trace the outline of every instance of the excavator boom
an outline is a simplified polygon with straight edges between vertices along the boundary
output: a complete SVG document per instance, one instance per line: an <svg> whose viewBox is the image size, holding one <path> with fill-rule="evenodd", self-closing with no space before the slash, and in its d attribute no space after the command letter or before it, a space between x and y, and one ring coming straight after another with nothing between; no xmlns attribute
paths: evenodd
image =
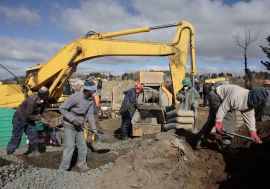
<svg viewBox="0 0 270 189"><path fill-rule="evenodd" d="M29 76L26 81L25 85L28 90L28 95L36 91L41 87L53 80L54 81L49 90L50 92L50 99L53 101L57 101L61 95L64 84L76 70L77 65L82 62L88 60L100 57L109 56L169 56L171 74L172 76L172 81L179 81L173 83L175 94L182 87L180 82L185 77L186 69L186 65L188 49L190 46L191 74L196 75L195 60L195 55L194 32L192 25L185 21L178 22L180 23L151 27L146 27L108 33L89 33L85 36L73 41L69 43L58 52L49 60L45 63L35 75ZM144 41L139 41L111 38L113 37L126 35L144 32L148 32L152 30L170 27L174 27L177 26L177 31L172 42L172 43L163 42L163 43Z"/></svg>

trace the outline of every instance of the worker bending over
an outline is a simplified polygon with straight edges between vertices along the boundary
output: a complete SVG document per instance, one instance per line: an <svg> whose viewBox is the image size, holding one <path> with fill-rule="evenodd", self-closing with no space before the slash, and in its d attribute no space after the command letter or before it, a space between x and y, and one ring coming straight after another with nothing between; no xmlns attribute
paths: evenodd
<svg viewBox="0 0 270 189"><path fill-rule="evenodd" d="M177 109L182 110L192 110L194 113L194 118L193 129L191 129L191 132L194 133L198 133L198 132L195 120L197 117L198 116L197 111L197 106L199 105L200 101L200 97L199 93L195 88L191 86L191 82L190 78L184 78L182 82L183 88L177 93L176 97L180 102L180 103L177 108Z"/></svg>
<svg viewBox="0 0 270 189"><path fill-rule="evenodd" d="M51 128L54 128L55 126L48 115L47 104L46 106L46 101L49 95L48 87L41 87L38 92L31 95L27 98L18 106L17 110L14 114L12 122L13 126L12 137L8 144L7 149L7 155L13 154L14 151L19 147L21 139L23 132L25 132L29 140L30 148L28 152L33 152L33 156L38 156L41 154L38 150L38 133L37 133L35 121L39 121L44 124L49 124ZM38 116L40 113L41 117Z"/></svg>
<svg viewBox="0 0 270 189"><path fill-rule="evenodd" d="M269 95L267 91L263 88L257 88L250 90L245 89L239 86L235 85L227 84L229 85L222 85L218 86L215 90L211 91L209 95L209 114L208 119L198 134L197 145L198 147L204 140L204 135L209 134L214 126L217 134L222 134L221 148L221 152L230 153L237 153L238 151L230 148L232 137L223 134L227 131L233 133L236 128L236 119L232 111L232 110L236 110L240 111L243 117L245 124L249 131L249 136L254 139L255 144L260 144L262 143L261 139L257 135L255 123L254 107L258 106L266 100Z"/></svg>
<svg viewBox="0 0 270 189"><path fill-rule="evenodd" d="M84 130L83 126L84 118L86 117L93 131L97 135L98 131L97 133L94 117L93 109L94 103L92 99L92 94L96 92L97 88L95 84L91 79L87 79L84 83L83 90L72 95L63 103L60 105L59 110L64 117L63 121L64 133L65 141L64 139L65 144L61 163L59 167L60 170L66 170L70 167L70 163L72 158L75 146L76 145L78 149L78 166L80 172L85 172L91 170L87 165L86 161L87 149L86 141L84 137Z"/></svg>

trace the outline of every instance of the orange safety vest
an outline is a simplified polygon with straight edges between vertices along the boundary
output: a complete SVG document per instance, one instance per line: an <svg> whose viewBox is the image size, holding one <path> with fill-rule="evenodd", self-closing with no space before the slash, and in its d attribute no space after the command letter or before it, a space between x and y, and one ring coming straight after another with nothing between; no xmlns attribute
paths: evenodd
<svg viewBox="0 0 270 189"><path fill-rule="evenodd" d="M99 106L99 96L98 95L94 95L95 102L97 109Z"/></svg>

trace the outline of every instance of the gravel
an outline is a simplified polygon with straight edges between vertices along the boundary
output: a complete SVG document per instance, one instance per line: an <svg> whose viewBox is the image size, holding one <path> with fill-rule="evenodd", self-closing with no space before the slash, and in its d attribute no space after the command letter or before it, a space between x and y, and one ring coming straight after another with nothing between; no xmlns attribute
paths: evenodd
<svg viewBox="0 0 270 189"><path fill-rule="evenodd" d="M24 188L29 188L33 189L38 188L51 188L55 189L70 188L90 188L95 189L94 182L97 177L103 174L110 168L115 164L109 163L96 169L93 169L89 171L84 173L79 173L70 171L54 170L56 169L38 168L24 165L23 160L20 159L13 155L6 155L6 149L0 149L0 159L1 163L0 170L0 188L4 188L8 189L15 188L13 189ZM23 154L28 148L21 148L16 150L15 154ZM62 148L55 148L48 146L46 151L53 151L62 150Z"/></svg>

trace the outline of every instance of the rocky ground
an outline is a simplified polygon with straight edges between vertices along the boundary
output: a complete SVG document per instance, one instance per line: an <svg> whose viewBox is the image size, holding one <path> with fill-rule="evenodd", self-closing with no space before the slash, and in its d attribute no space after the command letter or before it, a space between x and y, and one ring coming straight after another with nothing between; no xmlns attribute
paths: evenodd
<svg viewBox="0 0 270 189"><path fill-rule="evenodd" d="M235 155L220 154L220 136L214 133L208 134L206 144L200 149L195 148L196 135L182 129L169 131L151 135L147 135L140 137L135 137L126 141L121 141L114 137L114 132L120 127L121 121L120 117L115 117L101 120L101 130L105 133L101 138L101 142L93 143L88 143L87 164L93 169L86 173L79 173L77 165L77 154L75 150L70 169L68 172L59 171L58 169L62 156L62 151L63 147L55 147L47 146L45 151L38 157L28 156L23 155L27 148L18 149L15 154L9 156L5 154L5 149L0 149L0 188L91 188L95 189L114 188L124 189L133 188L157 189L172 188L222 188L269 188L268 183L270 164L270 144L269 140L270 136L270 122L261 122L257 123L258 135L263 139L263 145L258 145L254 144L244 139L236 138L233 140L232 147L239 149L239 153ZM197 122L200 129L208 117L208 108L198 107L199 116ZM236 132L239 134L247 136L247 132L244 126L240 126ZM121 101L121 92L120 87L115 89L118 93L116 103ZM127 89L133 86L134 82L118 85ZM118 82L107 86L108 87L117 86ZM104 95L111 92L106 92Z"/></svg>

